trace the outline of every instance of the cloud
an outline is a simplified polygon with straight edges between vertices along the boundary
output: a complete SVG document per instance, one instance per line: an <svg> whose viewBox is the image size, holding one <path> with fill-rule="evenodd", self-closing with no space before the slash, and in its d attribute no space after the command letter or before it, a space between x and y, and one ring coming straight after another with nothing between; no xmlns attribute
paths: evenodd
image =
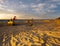
<svg viewBox="0 0 60 46"><path fill-rule="evenodd" d="M48 0L51 4L51 2L58 5L59 4L60 6L60 0Z"/></svg>
<svg viewBox="0 0 60 46"><path fill-rule="evenodd" d="M60 0L50 0L52 1L59 2Z"/></svg>
<svg viewBox="0 0 60 46"><path fill-rule="evenodd" d="M19 7L22 9L29 7L27 6L29 5L22 4L21 3Z"/></svg>
<svg viewBox="0 0 60 46"><path fill-rule="evenodd" d="M27 14L20 14L22 13L18 14L12 14L2 13L4 14L0 14L0 19L10 19L14 17L15 15L16 17L16 19L30 19L34 18L35 19L41 18L43 17L34 16L30 14L31 15Z"/></svg>
<svg viewBox="0 0 60 46"><path fill-rule="evenodd" d="M4 3L4 0L0 0L0 3Z"/></svg>
<svg viewBox="0 0 60 46"><path fill-rule="evenodd" d="M27 1L23 0L1 0L0 2L4 2L2 3L0 3L0 14L1 12L5 13L9 13L10 14L11 13L16 14L14 13L18 14L22 13L23 14L24 13L26 15L20 15L22 16L18 15L22 18L25 18L23 17L28 18L33 17L37 18L38 15L38 17L42 15L42 16L46 15L50 15L51 13L51 15L55 13L56 11L57 9L58 11L58 6L59 8L58 3L60 6L60 0L44 0L46 1L40 0L27 0L29 1L25 0ZM31 14L32 15L27 15L27 14ZM37 2L36 3L36 1L37 1ZM37 16L36 17L36 15L37 15ZM28 17L25 17L26 16ZM41 18L42 18L42 17L41 16Z"/></svg>
<svg viewBox="0 0 60 46"><path fill-rule="evenodd" d="M33 3L31 6L33 11L37 12L35 13L44 14L42 13L46 14L45 13L47 14L49 11L51 15L52 13L56 12L57 7L58 9L58 4L54 3L52 3L52 0L47 0L49 1L46 0L46 1L42 3L43 2L41 2L37 4Z"/></svg>
<svg viewBox="0 0 60 46"><path fill-rule="evenodd" d="M53 8L57 8L57 5L53 4L52 4L48 7L52 9Z"/></svg>
<svg viewBox="0 0 60 46"><path fill-rule="evenodd" d="M2 0L0 0L0 1L4 1Z"/></svg>
<svg viewBox="0 0 60 46"><path fill-rule="evenodd" d="M36 5L32 4L34 5L31 5L32 9L33 10L37 12L41 12L44 8L46 4L44 3L40 3Z"/></svg>
<svg viewBox="0 0 60 46"><path fill-rule="evenodd" d="M15 13L15 10L13 9L8 8L8 6L1 4L0 5L0 12L7 13L11 12L9 13Z"/></svg>
<svg viewBox="0 0 60 46"><path fill-rule="evenodd" d="M14 17L14 16L18 17L15 19L19 19L24 15L22 14L17 15L19 14L12 14L2 13L4 14L0 14L0 19L10 19Z"/></svg>

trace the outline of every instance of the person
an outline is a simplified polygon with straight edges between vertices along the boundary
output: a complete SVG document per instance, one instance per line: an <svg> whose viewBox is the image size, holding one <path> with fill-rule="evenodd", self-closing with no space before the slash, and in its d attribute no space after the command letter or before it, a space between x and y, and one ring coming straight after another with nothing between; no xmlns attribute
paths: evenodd
<svg viewBox="0 0 60 46"><path fill-rule="evenodd" d="M12 18L13 21L16 20L16 16L14 16L13 20Z"/></svg>
<svg viewBox="0 0 60 46"><path fill-rule="evenodd" d="M13 21L13 25L15 25L16 16L13 16L15 17L11 20Z"/></svg>

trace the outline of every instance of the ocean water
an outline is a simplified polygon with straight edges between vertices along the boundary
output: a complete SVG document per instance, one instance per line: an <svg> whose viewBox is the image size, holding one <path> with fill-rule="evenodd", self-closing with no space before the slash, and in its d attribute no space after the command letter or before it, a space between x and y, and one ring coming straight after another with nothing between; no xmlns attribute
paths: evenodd
<svg viewBox="0 0 60 46"><path fill-rule="evenodd" d="M26 20L24 20L15 20L15 22L22 22ZM0 22L8 22L8 20L0 20Z"/></svg>

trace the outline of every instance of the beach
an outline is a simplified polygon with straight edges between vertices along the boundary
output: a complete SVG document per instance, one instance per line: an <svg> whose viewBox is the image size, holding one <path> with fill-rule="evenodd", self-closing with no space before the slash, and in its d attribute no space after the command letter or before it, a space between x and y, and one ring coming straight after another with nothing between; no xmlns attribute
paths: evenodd
<svg viewBox="0 0 60 46"><path fill-rule="evenodd" d="M60 46L60 24L59 23L58 24L56 20L42 20L44 21L40 21L34 22L32 26L31 26L27 24L21 24L23 25L19 24L21 25L9 26L4 26L0 27L0 44L1 42L0 46ZM59 22L59 21L58 21L58 22Z"/></svg>

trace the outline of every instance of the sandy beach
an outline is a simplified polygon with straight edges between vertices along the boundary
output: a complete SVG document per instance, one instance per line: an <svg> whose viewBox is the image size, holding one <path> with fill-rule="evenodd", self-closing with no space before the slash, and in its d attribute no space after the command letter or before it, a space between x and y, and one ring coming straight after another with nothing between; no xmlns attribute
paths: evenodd
<svg viewBox="0 0 60 46"><path fill-rule="evenodd" d="M60 24L58 24L54 21L44 21L40 22L37 22L33 24L33 26L26 25L22 25L10 26L6 26L0 27L0 46L60 46Z"/></svg>

